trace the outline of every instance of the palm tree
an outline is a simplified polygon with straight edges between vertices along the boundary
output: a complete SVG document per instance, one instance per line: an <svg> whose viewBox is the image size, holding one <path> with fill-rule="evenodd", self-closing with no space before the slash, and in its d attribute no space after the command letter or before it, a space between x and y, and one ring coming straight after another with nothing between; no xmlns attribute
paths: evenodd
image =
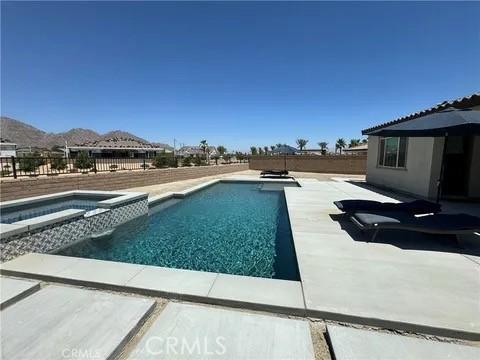
<svg viewBox="0 0 480 360"><path fill-rule="evenodd" d="M361 143L363 144L367 144L368 142L368 140L366 139L362 139Z"/></svg>
<svg viewBox="0 0 480 360"><path fill-rule="evenodd" d="M277 143L276 146L278 148L282 147L284 145L280 143Z"/></svg>
<svg viewBox="0 0 480 360"><path fill-rule="evenodd" d="M264 146L264 149L263 147L265 154L268 154L269 150L269 147L268 146Z"/></svg>
<svg viewBox="0 0 480 360"><path fill-rule="evenodd" d="M259 155L263 155L263 151L262 147L258 147L258 153Z"/></svg>
<svg viewBox="0 0 480 360"><path fill-rule="evenodd" d="M326 153L328 143L326 142L319 142L318 144L321 150L322 155L325 155Z"/></svg>
<svg viewBox="0 0 480 360"><path fill-rule="evenodd" d="M200 147L202 150L204 152L207 164L209 163L208 155L207 153L209 149L209 144L208 146L207 140L201 140L200 143Z"/></svg>
<svg viewBox="0 0 480 360"><path fill-rule="evenodd" d="M299 138L299 139L296 140L296 144L297 144L301 152L303 150L308 142L308 140Z"/></svg>
<svg viewBox="0 0 480 360"><path fill-rule="evenodd" d="M222 145L221 145L217 147L217 152L222 156L226 153L227 149Z"/></svg>
<svg viewBox="0 0 480 360"><path fill-rule="evenodd" d="M361 140L359 139L351 139L348 147L351 148L359 145Z"/></svg>
<svg viewBox="0 0 480 360"><path fill-rule="evenodd" d="M340 155L342 153L342 149L346 147L346 143L344 139L342 138L338 138L340 139L337 139L335 147L335 153L336 153L338 149L340 151Z"/></svg>
<svg viewBox="0 0 480 360"><path fill-rule="evenodd" d="M275 149L275 145L271 145L270 148L272 153Z"/></svg>
<svg viewBox="0 0 480 360"><path fill-rule="evenodd" d="M255 146L251 146L250 148L251 152L251 155L257 155L257 148Z"/></svg>

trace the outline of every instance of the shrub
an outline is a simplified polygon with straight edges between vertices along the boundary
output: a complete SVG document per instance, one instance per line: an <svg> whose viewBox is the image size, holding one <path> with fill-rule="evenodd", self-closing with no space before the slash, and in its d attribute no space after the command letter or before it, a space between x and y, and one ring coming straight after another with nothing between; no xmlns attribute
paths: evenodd
<svg viewBox="0 0 480 360"><path fill-rule="evenodd" d="M6 165L3 170L0 171L0 176L3 177L9 176L11 172L7 167Z"/></svg>
<svg viewBox="0 0 480 360"><path fill-rule="evenodd" d="M202 162L203 162L201 158L198 156L197 155L194 159L194 165L197 166L202 166Z"/></svg>
<svg viewBox="0 0 480 360"><path fill-rule="evenodd" d="M38 167L44 163L43 159L39 158L29 157L20 157L22 158L18 158L18 166L19 170L26 172L34 172Z"/></svg>
<svg viewBox="0 0 480 360"><path fill-rule="evenodd" d="M157 168L161 168L168 167L169 163L169 160L166 155L162 154L158 155L156 155L151 164Z"/></svg>
<svg viewBox="0 0 480 360"><path fill-rule="evenodd" d="M86 152L83 151L79 153L75 161L75 166L79 169L83 170L87 170L91 168L93 165L92 159L90 159L90 158Z"/></svg>
<svg viewBox="0 0 480 360"><path fill-rule="evenodd" d="M183 158L182 162L182 166L191 166L192 161L190 160L192 160L190 156L187 156Z"/></svg>
<svg viewBox="0 0 480 360"><path fill-rule="evenodd" d="M61 171L66 169L67 165L66 160L62 158L53 158L52 157L50 166L52 170L56 170Z"/></svg>

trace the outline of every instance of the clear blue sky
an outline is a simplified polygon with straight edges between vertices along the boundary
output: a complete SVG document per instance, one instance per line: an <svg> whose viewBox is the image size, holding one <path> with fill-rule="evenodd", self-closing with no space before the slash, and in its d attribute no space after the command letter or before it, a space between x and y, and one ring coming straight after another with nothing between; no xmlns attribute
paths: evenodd
<svg viewBox="0 0 480 360"><path fill-rule="evenodd" d="M442 100L455 98L480 90L480 3L344 3L253 3L154 3L102 2L2 3L2 44L1 95L2 115L16 118L48 131L60 132L73 127L91 128L101 132L117 129L130 131L151 141L173 142L174 137L183 143L194 144L205 138L212 144L223 144L232 150L285 142L293 145L298 137L310 139L309 148L324 139L332 145L337 137L359 138L361 129L432 105Z"/></svg>

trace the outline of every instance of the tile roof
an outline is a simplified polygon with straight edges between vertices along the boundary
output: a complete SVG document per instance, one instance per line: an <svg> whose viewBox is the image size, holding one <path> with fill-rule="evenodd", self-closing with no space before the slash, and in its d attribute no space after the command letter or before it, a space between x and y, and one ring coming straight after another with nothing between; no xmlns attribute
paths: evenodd
<svg viewBox="0 0 480 360"><path fill-rule="evenodd" d="M153 150L166 148L165 144L156 144L145 142L140 141L136 139L130 138L119 138L115 137L115 138L102 139L83 143L68 147L71 148L90 148L113 149L128 149Z"/></svg>
<svg viewBox="0 0 480 360"><path fill-rule="evenodd" d="M447 108L451 107L455 108L460 109L470 108L476 106L480 106L480 92L479 92L453 100L444 101L430 108L413 113L369 128L362 130L362 135L367 135L371 132L387 126L407 121L413 120L422 116L441 111Z"/></svg>
<svg viewBox="0 0 480 360"><path fill-rule="evenodd" d="M357 151L368 150L368 144L362 144L352 147L343 149L343 151Z"/></svg>

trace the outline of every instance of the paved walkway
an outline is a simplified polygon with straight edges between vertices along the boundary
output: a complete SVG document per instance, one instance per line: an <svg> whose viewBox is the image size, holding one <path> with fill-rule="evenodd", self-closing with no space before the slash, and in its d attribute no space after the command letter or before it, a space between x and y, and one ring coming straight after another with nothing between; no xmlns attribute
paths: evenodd
<svg viewBox="0 0 480 360"><path fill-rule="evenodd" d="M386 196L346 182L322 182L300 179L303 188L286 188L285 192L307 311L321 317L400 329L417 330L449 336L480 338L480 265L465 256L450 237L430 236L404 232L380 232L377 243L366 243L368 235L360 233L348 219L340 215L332 201L344 199L368 199L384 201L393 201Z"/></svg>
<svg viewBox="0 0 480 360"><path fill-rule="evenodd" d="M329 352L324 336L325 326L300 318L290 318L253 312L151 298L42 283L42 289L21 298L0 312L1 328L0 357L6 359L35 359L39 360L64 359L225 359L307 359L328 360L334 357L339 360L358 359L476 359L480 358L480 348L470 346L430 341L416 337L360 329L330 324L326 327L333 354ZM17 282L18 286L26 281L1 276L0 284Z"/></svg>

